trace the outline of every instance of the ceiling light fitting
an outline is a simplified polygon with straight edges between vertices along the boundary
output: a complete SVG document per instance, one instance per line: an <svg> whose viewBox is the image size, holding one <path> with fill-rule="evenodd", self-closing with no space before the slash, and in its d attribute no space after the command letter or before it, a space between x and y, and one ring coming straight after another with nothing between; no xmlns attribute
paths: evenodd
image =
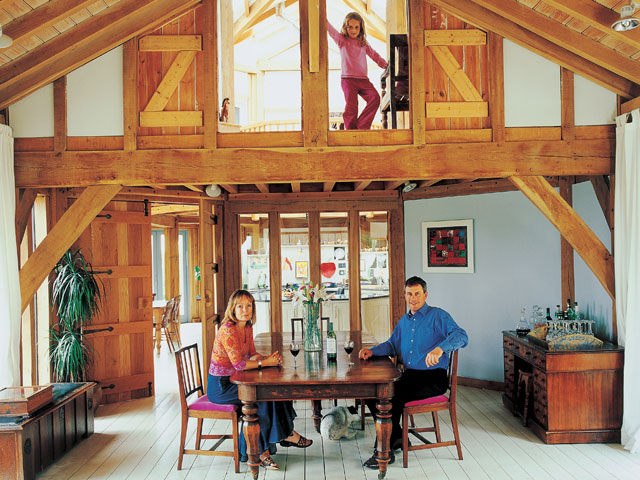
<svg viewBox="0 0 640 480"><path fill-rule="evenodd" d="M640 20L637 18L632 17L632 16L636 9L640 7L640 5L632 0L629 5L622 6L620 13L620 19L613 23L611 26L612 29L618 31L627 31L635 28L640 25Z"/></svg>
<svg viewBox="0 0 640 480"><path fill-rule="evenodd" d="M408 179L406 182L405 180L402 190L405 193L407 193L411 191L417 187L417 184L409 181Z"/></svg>
<svg viewBox="0 0 640 480"><path fill-rule="evenodd" d="M205 189L205 193L210 197L214 197L212 198L219 197L222 193L222 191L219 185L215 184L210 184L212 185L208 185Z"/></svg>
<svg viewBox="0 0 640 480"><path fill-rule="evenodd" d="M2 26L0 23L0 48L6 48L12 45L13 41L13 39L7 35L2 33Z"/></svg>

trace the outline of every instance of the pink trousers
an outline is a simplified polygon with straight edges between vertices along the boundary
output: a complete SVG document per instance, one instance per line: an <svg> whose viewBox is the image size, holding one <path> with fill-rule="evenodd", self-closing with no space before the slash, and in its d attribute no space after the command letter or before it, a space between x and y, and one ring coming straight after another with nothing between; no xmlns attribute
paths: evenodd
<svg viewBox="0 0 640 480"><path fill-rule="evenodd" d="M370 129L372 123L380 104L380 96L368 78L341 78L341 84L345 97L346 103L343 118L346 129ZM358 118L358 94L366 101L366 106Z"/></svg>

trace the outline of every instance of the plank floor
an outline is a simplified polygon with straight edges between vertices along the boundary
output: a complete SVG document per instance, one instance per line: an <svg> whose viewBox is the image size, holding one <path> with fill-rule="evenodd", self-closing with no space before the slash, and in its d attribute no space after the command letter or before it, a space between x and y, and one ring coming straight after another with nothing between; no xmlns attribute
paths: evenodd
<svg viewBox="0 0 640 480"><path fill-rule="evenodd" d="M386 478L393 480L459 480L597 479L640 480L640 455L632 455L617 444L545 445L503 407L500 392L460 386L458 400L459 424L464 460L457 460L455 446L409 453L409 468L403 469L401 453L396 457L396 462L389 467ZM240 463L240 474L235 474L231 457L184 456L182 471L177 470L180 417L174 361L163 341L162 351L156 358L156 397L100 406L96 413L94 434L79 444L56 463L38 475L37 479L123 479L248 480L252 478L246 463ZM280 448L274 458L281 468L277 471L260 471L260 480L376 480L378 472L361 467L371 453L375 431L373 420L368 417L365 432L359 432L355 439L338 441L323 440L314 430L310 402L296 402L296 430L315 441L307 450ZM204 429L213 432L230 432L230 421L205 421ZM452 438L449 416L439 415L444 438ZM198 331L183 325L183 344L196 337ZM187 444L192 449L196 420L190 420ZM429 424L431 418L421 414L415 420L421 424ZM209 448L213 442L205 441L204 448Z"/></svg>

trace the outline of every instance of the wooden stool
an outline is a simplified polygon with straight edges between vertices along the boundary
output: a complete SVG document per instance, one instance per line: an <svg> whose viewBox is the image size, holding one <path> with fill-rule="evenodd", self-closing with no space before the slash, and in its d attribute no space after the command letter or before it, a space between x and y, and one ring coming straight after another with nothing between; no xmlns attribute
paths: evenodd
<svg viewBox="0 0 640 480"><path fill-rule="evenodd" d="M522 424L527 427L528 424L528 413L533 391L533 374L530 372L519 371L518 378L517 387L516 414L522 418ZM522 414L517 409L522 404L523 406Z"/></svg>

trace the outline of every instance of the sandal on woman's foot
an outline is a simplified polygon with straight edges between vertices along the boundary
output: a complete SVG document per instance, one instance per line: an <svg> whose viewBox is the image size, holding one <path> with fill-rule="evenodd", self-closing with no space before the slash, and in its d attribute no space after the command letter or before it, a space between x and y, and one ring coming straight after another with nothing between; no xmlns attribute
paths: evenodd
<svg viewBox="0 0 640 480"><path fill-rule="evenodd" d="M282 447L289 447L306 448L312 445L313 441L304 437L300 434L299 439L297 442L292 442L287 440L283 440L279 442Z"/></svg>
<svg viewBox="0 0 640 480"><path fill-rule="evenodd" d="M270 456L267 456L261 459L261 466L268 470L277 470L280 468L279 467L273 460Z"/></svg>

